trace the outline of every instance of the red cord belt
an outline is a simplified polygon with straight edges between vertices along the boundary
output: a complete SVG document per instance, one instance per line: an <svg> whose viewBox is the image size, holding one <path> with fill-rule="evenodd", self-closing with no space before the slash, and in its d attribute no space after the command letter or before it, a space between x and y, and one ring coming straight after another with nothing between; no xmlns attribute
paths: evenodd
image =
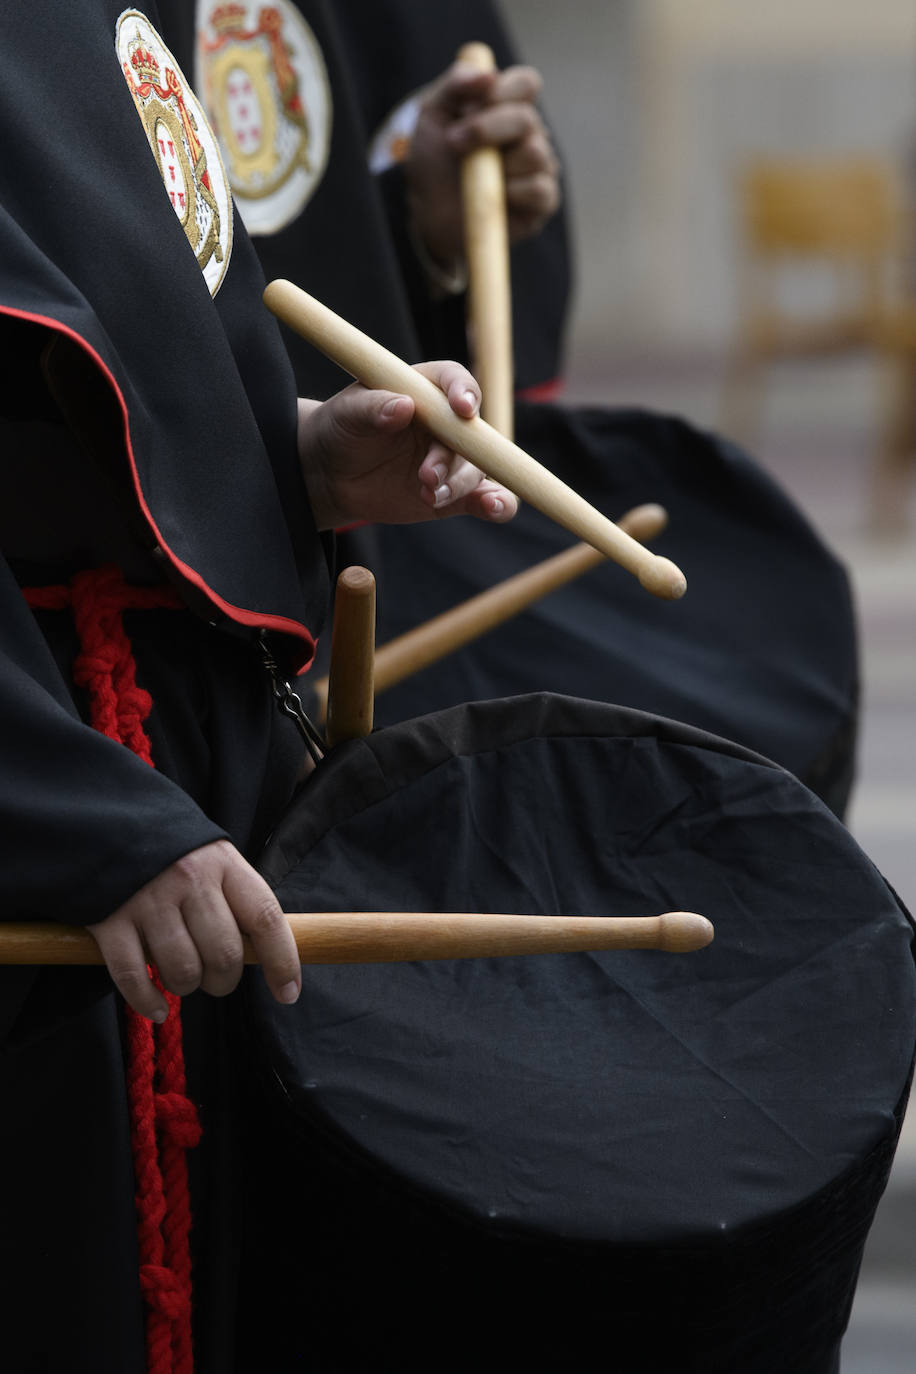
<svg viewBox="0 0 916 1374"><path fill-rule="evenodd" d="M192 1299L190 1242L191 1214L186 1151L197 1145L201 1134L196 1108L187 1097L179 998L163 989L155 969L150 972L169 1003L169 1017L159 1026L125 1007L127 1034L127 1075L138 1226L139 1280L145 1304L148 1374L193 1374L191 1323ZM156 608L183 608L184 603L170 587L129 586L118 567L108 566L76 574L67 585L23 589L32 609L72 609L80 649L73 666L73 681L89 695L91 726L127 747L153 767L151 744L143 726L152 708L152 697L136 683L136 665L122 619L125 610Z"/></svg>

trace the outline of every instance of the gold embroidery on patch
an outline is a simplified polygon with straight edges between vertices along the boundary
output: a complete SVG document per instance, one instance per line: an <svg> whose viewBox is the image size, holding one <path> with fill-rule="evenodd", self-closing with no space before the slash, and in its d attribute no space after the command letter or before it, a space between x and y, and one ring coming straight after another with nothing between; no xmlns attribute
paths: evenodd
<svg viewBox="0 0 916 1374"><path fill-rule="evenodd" d="M118 31L123 72L155 158L164 185L190 245L212 291L217 290L225 270L207 273L208 263L223 264L231 247L231 201L217 145L208 127L205 132L212 155L217 186L228 210L226 244L222 242L222 216L195 111L198 107L174 60L146 19L139 11L125 11L119 20ZM126 25L126 48L120 36L122 25ZM164 72L158 56L165 60Z"/></svg>
<svg viewBox="0 0 916 1374"><path fill-rule="evenodd" d="M248 29L244 6L227 4L213 11L212 22L217 37L202 43L209 105L222 140L232 192L249 199L267 198L286 184L299 166L311 172L308 122L299 87L299 79L289 57L282 33L282 18L277 8L261 8L256 27Z"/></svg>
<svg viewBox="0 0 916 1374"><path fill-rule="evenodd" d="M293 0L197 0L195 12L197 35L196 84L220 144L221 156L237 206L250 233L257 235L275 234L299 216L321 183L328 164L333 116L330 80L318 39Z"/></svg>
<svg viewBox="0 0 916 1374"><path fill-rule="evenodd" d="M200 238L200 227L195 216L191 213L195 205L195 180L189 157L183 143L181 122L173 111L157 100L152 100L143 108L142 115L147 134L164 183L168 191L170 180L174 189L176 181L180 189L175 189L178 217L196 254ZM180 176L176 176L174 168L175 160L178 164Z"/></svg>

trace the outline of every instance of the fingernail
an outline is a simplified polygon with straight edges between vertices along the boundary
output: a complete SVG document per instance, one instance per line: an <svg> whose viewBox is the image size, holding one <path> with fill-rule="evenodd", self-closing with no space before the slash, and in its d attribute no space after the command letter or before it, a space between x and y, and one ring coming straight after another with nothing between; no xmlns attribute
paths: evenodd
<svg viewBox="0 0 916 1374"><path fill-rule="evenodd" d="M476 395L473 391L467 390L464 394L466 400L476 409L478 403L478 399Z"/></svg>
<svg viewBox="0 0 916 1374"><path fill-rule="evenodd" d="M157 1024L163 1024L168 1018L168 1009L159 1009L151 1014L151 1020Z"/></svg>
<svg viewBox="0 0 916 1374"><path fill-rule="evenodd" d="M283 1004L293 1004L298 998L300 990L299 984L295 981L290 981L280 989L277 995L277 1000Z"/></svg>
<svg viewBox="0 0 916 1374"><path fill-rule="evenodd" d="M437 507L443 504L451 497L451 490L449 484L443 483L434 491L434 503Z"/></svg>
<svg viewBox="0 0 916 1374"><path fill-rule="evenodd" d="M385 404L382 413L387 416L395 414L399 406L400 398L394 398Z"/></svg>
<svg viewBox="0 0 916 1374"><path fill-rule="evenodd" d="M447 467L443 464L436 464L433 470L437 481L437 485L441 485L444 483L447 476Z"/></svg>
<svg viewBox="0 0 916 1374"><path fill-rule="evenodd" d="M501 514L504 509L504 503L502 499L498 498L494 498L490 504L490 509L492 514L497 515Z"/></svg>

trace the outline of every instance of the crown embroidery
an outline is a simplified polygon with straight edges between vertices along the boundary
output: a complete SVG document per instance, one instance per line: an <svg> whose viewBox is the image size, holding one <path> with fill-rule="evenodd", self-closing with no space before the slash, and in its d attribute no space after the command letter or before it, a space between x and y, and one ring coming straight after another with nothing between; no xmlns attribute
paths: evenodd
<svg viewBox="0 0 916 1374"><path fill-rule="evenodd" d="M128 50L130 65L138 81L142 84L156 85L159 81L160 69L158 61L149 48L144 46L138 32L133 44L129 45Z"/></svg>

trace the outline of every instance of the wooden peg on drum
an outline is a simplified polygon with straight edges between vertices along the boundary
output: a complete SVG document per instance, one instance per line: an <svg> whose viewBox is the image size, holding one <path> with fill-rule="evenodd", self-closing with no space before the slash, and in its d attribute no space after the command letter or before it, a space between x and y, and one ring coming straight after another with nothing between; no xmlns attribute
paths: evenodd
<svg viewBox="0 0 916 1374"><path fill-rule="evenodd" d="M375 681L375 578L368 569L353 564L342 571L337 581L335 600L329 676L315 687L326 721L326 743L331 747L345 739L360 738L369 734L373 728Z"/></svg>
<svg viewBox="0 0 916 1374"><path fill-rule="evenodd" d="M480 418L465 419L455 415L442 392L431 381L289 281L275 280L265 288L264 301L276 316L307 339L365 385L411 395L422 423L443 443L464 456L529 503L631 572L648 591L663 599L679 599L686 589L686 577L674 564L639 545L558 478Z"/></svg>
<svg viewBox="0 0 916 1374"><path fill-rule="evenodd" d="M676 954L705 948L713 939L713 925L701 914L671 911L654 917L585 917L462 913L342 912L288 914L302 964L372 963L608 950L660 950ZM104 962L94 937L83 927L52 923L0 923L0 965L99 965ZM257 963L251 943L245 938L245 963Z"/></svg>

